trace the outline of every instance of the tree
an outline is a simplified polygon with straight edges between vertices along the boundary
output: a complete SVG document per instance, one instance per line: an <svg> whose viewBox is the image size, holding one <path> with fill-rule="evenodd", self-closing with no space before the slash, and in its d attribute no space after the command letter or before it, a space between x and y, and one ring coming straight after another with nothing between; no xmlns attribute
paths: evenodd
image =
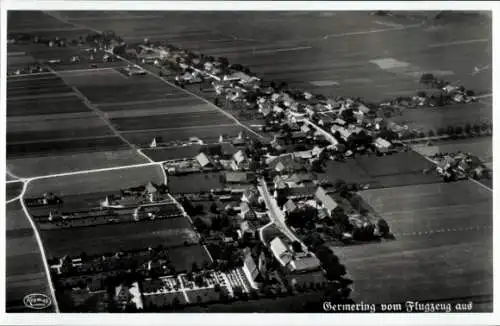
<svg viewBox="0 0 500 326"><path fill-rule="evenodd" d="M437 134L438 136L442 136L446 134L446 130L442 127L439 127L437 130Z"/></svg>
<svg viewBox="0 0 500 326"><path fill-rule="evenodd" d="M426 92L424 91L419 91L418 93L417 91L417 96L423 98L427 97L426 96Z"/></svg>
<svg viewBox="0 0 500 326"><path fill-rule="evenodd" d="M390 228L388 224L385 220L381 218L381 219L378 220L377 225L380 233L382 237L385 237L389 235L390 233Z"/></svg>
<svg viewBox="0 0 500 326"><path fill-rule="evenodd" d="M292 247L294 252L302 252L302 245L297 241L293 241L292 243Z"/></svg>
<svg viewBox="0 0 500 326"><path fill-rule="evenodd" d="M428 137L434 137L435 135L435 133L433 129L430 129L427 134Z"/></svg>
<svg viewBox="0 0 500 326"><path fill-rule="evenodd" d="M460 126L456 126L458 127L455 127L454 133L458 135L462 134L463 132L463 128Z"/></svg>
<svg viewBox="0 0 500 326"><path fill-rule="evenodd" d="M210 207L210 212L214 214L217 214L218 212L218 207L216 203L214 202L213 201Z"/></svg>
<svg viewBox="0 0 500 326"><path fill-rule="evenodd" d="M419 83L426 86L431 86L435 83L436 79L436 78L433 74L429 73L424 73L421 77Z"/></svg>
<svg viewBox="0 0 500 326"><path fill-rule="evenodd" d="M465 126L465 130L464 128L466 134L470 134L472 131L472 125L469 123L468 122Z"/></svg>

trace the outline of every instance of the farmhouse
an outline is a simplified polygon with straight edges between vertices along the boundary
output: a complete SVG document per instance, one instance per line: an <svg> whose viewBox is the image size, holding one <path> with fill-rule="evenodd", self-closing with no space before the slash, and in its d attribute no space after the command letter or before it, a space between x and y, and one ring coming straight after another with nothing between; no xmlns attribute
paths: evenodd
<svg viewBox="0 0 500 326"><path fill-rule="evenodd" d="M328 216L332 217L331 216L332 212L338 205L336 201L329 195L327 194L326 190L322 187L318 187L315 194L316 199L321 202L324 209L326 209Z"/></svg>
<svg viewBox="0 0 500 326"><path fill-rule="evenodd" d="M232 162L231 165L233 170L244 170L248 168L248 164L249 162L247 157L243 151L242 150L238 150L233 156Z"/></svg>
<svg viewBox="0 0 500 326"><path fill-rule="evenodd" d="M212 159L208 157L205 153L199 153L195 158L195 159L202 169L208 168L209 169L213 169L215 166L215 164Z"/></svg>

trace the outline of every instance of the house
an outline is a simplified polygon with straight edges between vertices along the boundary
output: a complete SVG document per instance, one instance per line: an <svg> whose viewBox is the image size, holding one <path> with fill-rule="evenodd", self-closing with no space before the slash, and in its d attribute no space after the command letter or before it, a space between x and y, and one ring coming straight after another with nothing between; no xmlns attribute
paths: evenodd
<svg viewBox="0 0 500 326"><path fill-rule="evenodd" d="M257 190L253 188L251 188L244 191L241 198L241 201L248 203L250 206L255 205L258 203L259 194Z"/></svg>
<svg viewBox="0 0 500 326"><path fill-rule="evenodd" d="M320 262L318 258L311 254L307 254L299 258L294 259L291 261L289 266L292 271L298 273L303 273L321 269L320 268Z"/></svg>
<svg viewBox="0 0 500 326"><path fill-rule="evenodd" d="M304 123L301 127L300 131L307 135L308 134L314 131L314 130L310 128L310 126L306 123Z"/></svg>
<svg viewBox="0 0 500 326"><path fill-rule="evenodd" d="M120 285L115 287L114 301L120 306L123 308L130 302L133 296L132 295L129 291L128 287L124 285Z"/></svg>
<svg viewBox="0 0 500 326"><path fill-rule="evenodd" d="M288 199L288 201L284 204L283 209L283 210L285 213L289 213L293 212L298 209L298 207L292 199Z"/></svg>
<svg viewBox="0 0 500 326"><path fill-rule="evenodd" d="M257 267L257 265L252 257L251 252L250 250L246 250L244 254L244 264L243 268L245 273L249 280L255 281L259 275L259 271Z"/></svg>
<svg viewBox="0 0 500 326"><path fill-rule="evenodd" d="M239 215L240 215L242 219L248 220L252 219L256 219L257 217L255 213L246 202L242 202L240 205L240 211Z"/></svg>
<svg viewBox="0 0 500 326"><path fill-rule="evenodd" d="M232 140L232 144L235 146L241 146L245 145L246 141L241 132L240 132L237 137Z"/></svg>
<svg viewBox="0 0 500 326"><path fill-rule="evenodd" d="M246 168L249 162L247 157L243 151L242 150L238 150L233 156L232 164L233 170L237 170L244 169Z"/></svg>
<svg viewBox="0 0 500 326"><path fill-rule="evenodd" d="M311 198L315 196L315 191L316 187L314 186L307 186L305 187L296 187L290 188L287 192L287 198L290 199L294 199L294 200Z"/></svg>
<svg viewBox="0 0 500 326"><path fill-rule="evenodd" d="M148 196L149 201L152 202L158 201L160 198L161 193L160 195L159 187L155 184L149 181L145 188L145 192L144 193L147 198Z"/></svg>
<svg viewBox="0 0 500 326"><path fill-rule="evenodd" d="M197 161L201 168L208 168L210 169L215 167L215 164L212 159L208 157L204 152L200 153L195 157L196 162Z"/></svg>
<svg viewBox="0 0 500 326"><path fill-rule="evenodd" d="M273 180L274 186L274 188L278 190L287 188L288 186L284 180L284 178L280 175L276 175Z"/></svg>
<svg viewBox="0 0 500 326"><path fill-rule="evenodd" d="M384 153L388 152L392 145L390 142L380 137L379 137L375 139L374 144L374 145L378 152Z"/></svg>
<svg viewBox="0 0 500 326"><path fill-rule="evenodd" d="M226 171L225 173L225 177L226 183L241 184L246 184L254 182L256 178L255 174L253 172L235 171Z"/></svg>
<svg viewBox="0 0 500 326"><path fill-rule="evenodd" d="M270 249L274 256L282 266L285 266L289 264L292 260L292 255L285 244L282 239L277 236L270 242Z"/></svg>
<svg viewBox="0 0 500 326"><path fill-rule="evenodd" d="M332 212L338 205L336 201L329 195L323 187L318 187L315 194L316 199L321 202L324 209L326 209L328 216L332 217L331 216Z"/></svg>

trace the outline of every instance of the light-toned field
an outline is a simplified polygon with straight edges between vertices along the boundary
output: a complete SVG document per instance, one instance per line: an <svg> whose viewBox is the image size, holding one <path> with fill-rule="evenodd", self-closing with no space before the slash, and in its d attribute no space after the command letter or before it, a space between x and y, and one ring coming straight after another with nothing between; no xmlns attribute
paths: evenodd
<svg viewBox="0 0 500 326"><path fill-rule="evenodd" d="M7 166L12 173L23 177L33 177L54 174L88 170L147 163L146 158L140 155L134 150L116 150L112 151L105 151L55 155L45 156L39 156L7 159Z"/></svg>
<svg viewBox="0 0 500 326"><path fill-rule="evenodd" d="M456 183L421 185L364 191L361 196L388 221L397 239L393 241L333 249L354 279L353 299L368 302L403 302L407 300L423 300L454 299L491 294L493 284L492 243L492 193L469 180Z"/></svg>
<svg viewBox="0 0 500 326"><path fill-rule="evenodd" d="M29 184L26 194L26 198L39 196L46 192L52 192L61 196L70 195L74 195L108 191L113 192L132 186L144 185L151 181L158 184L164 183L164 178L160 166L144 166L132 168L90 173L84 173L75 175L61 176L35 180Z"/></svg>

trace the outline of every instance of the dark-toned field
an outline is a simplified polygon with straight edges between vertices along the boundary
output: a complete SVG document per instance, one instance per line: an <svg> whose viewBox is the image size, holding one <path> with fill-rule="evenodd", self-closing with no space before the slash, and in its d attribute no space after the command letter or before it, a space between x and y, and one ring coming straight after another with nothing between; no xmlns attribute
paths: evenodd
<svg viewBox="0 0 500 326"><path fill-rule="evenodd" d="M370 188L376 188L395 187L414 184L435 183L442 181L436 174L424 174L423 171L433 167L433 164L429 162L417 153L410 151L384 156L361 156L346 160L346 162L338 162L330 161L328 162L324 173L319 173L318 178L332 182L338 179L341 179L349 183L357 183L368 184Z"/></svg>
<svg viewBox="0 0 500 326"><path fill-rule="evenodd" d="M20 195L23 187L23 183L21 182L14 182L10 183L7 183L6 186L6 199L7 201L12 199Z"/></svg>
<svg viewBox="0 0 500 326"><path fill-rule="evenodd" d="M34 293L39 293L51 296L41 258L41 254L34 235L33 230L22 209L19 200L6 205L6 296L7 312L33 312L33 310L24 306L23 300L24 296ZM53 305L44 310L44 312L53 312Z"/></svg>
<svg viewBox="0 0 500 326"><path fill-rule="evenodd" d="M174 194L179 193L187 193L208 192L212 189L220 189L224 188L224 176L220 173L199 173L197 174L191 174L183 176L168 176L169 183L168 181L169 190Z"/></svg>
<svg viewBox="0 0 500 326"><path fill-rule="evenodd" d="M166 247L174 247L183 246L185 241L189 242L197 239L196 233L192 228L188 220L184 217L178 217L161 220L132 223L127 223L112 225L109 224L96 227L85 227L68 229L44 230L40 233L49 259L66 255L77 256L84 252L90 255L94 255L104 253L112 253L118 251L153 248L161 244Z"/></svg>
<svg viewBox="0 0 500 326"><path fill-rule="evenodd" d="M353 299L368 302L403 302L410 299L417 300L458 299L491 294L493 284L492 243L492 193L485 189L469 181L445 184L420 185L365 191L362 196L391 226L396 237L395 241L373 244L339 248L333 248L354 279L355 290L353 294Z"/></svg>

